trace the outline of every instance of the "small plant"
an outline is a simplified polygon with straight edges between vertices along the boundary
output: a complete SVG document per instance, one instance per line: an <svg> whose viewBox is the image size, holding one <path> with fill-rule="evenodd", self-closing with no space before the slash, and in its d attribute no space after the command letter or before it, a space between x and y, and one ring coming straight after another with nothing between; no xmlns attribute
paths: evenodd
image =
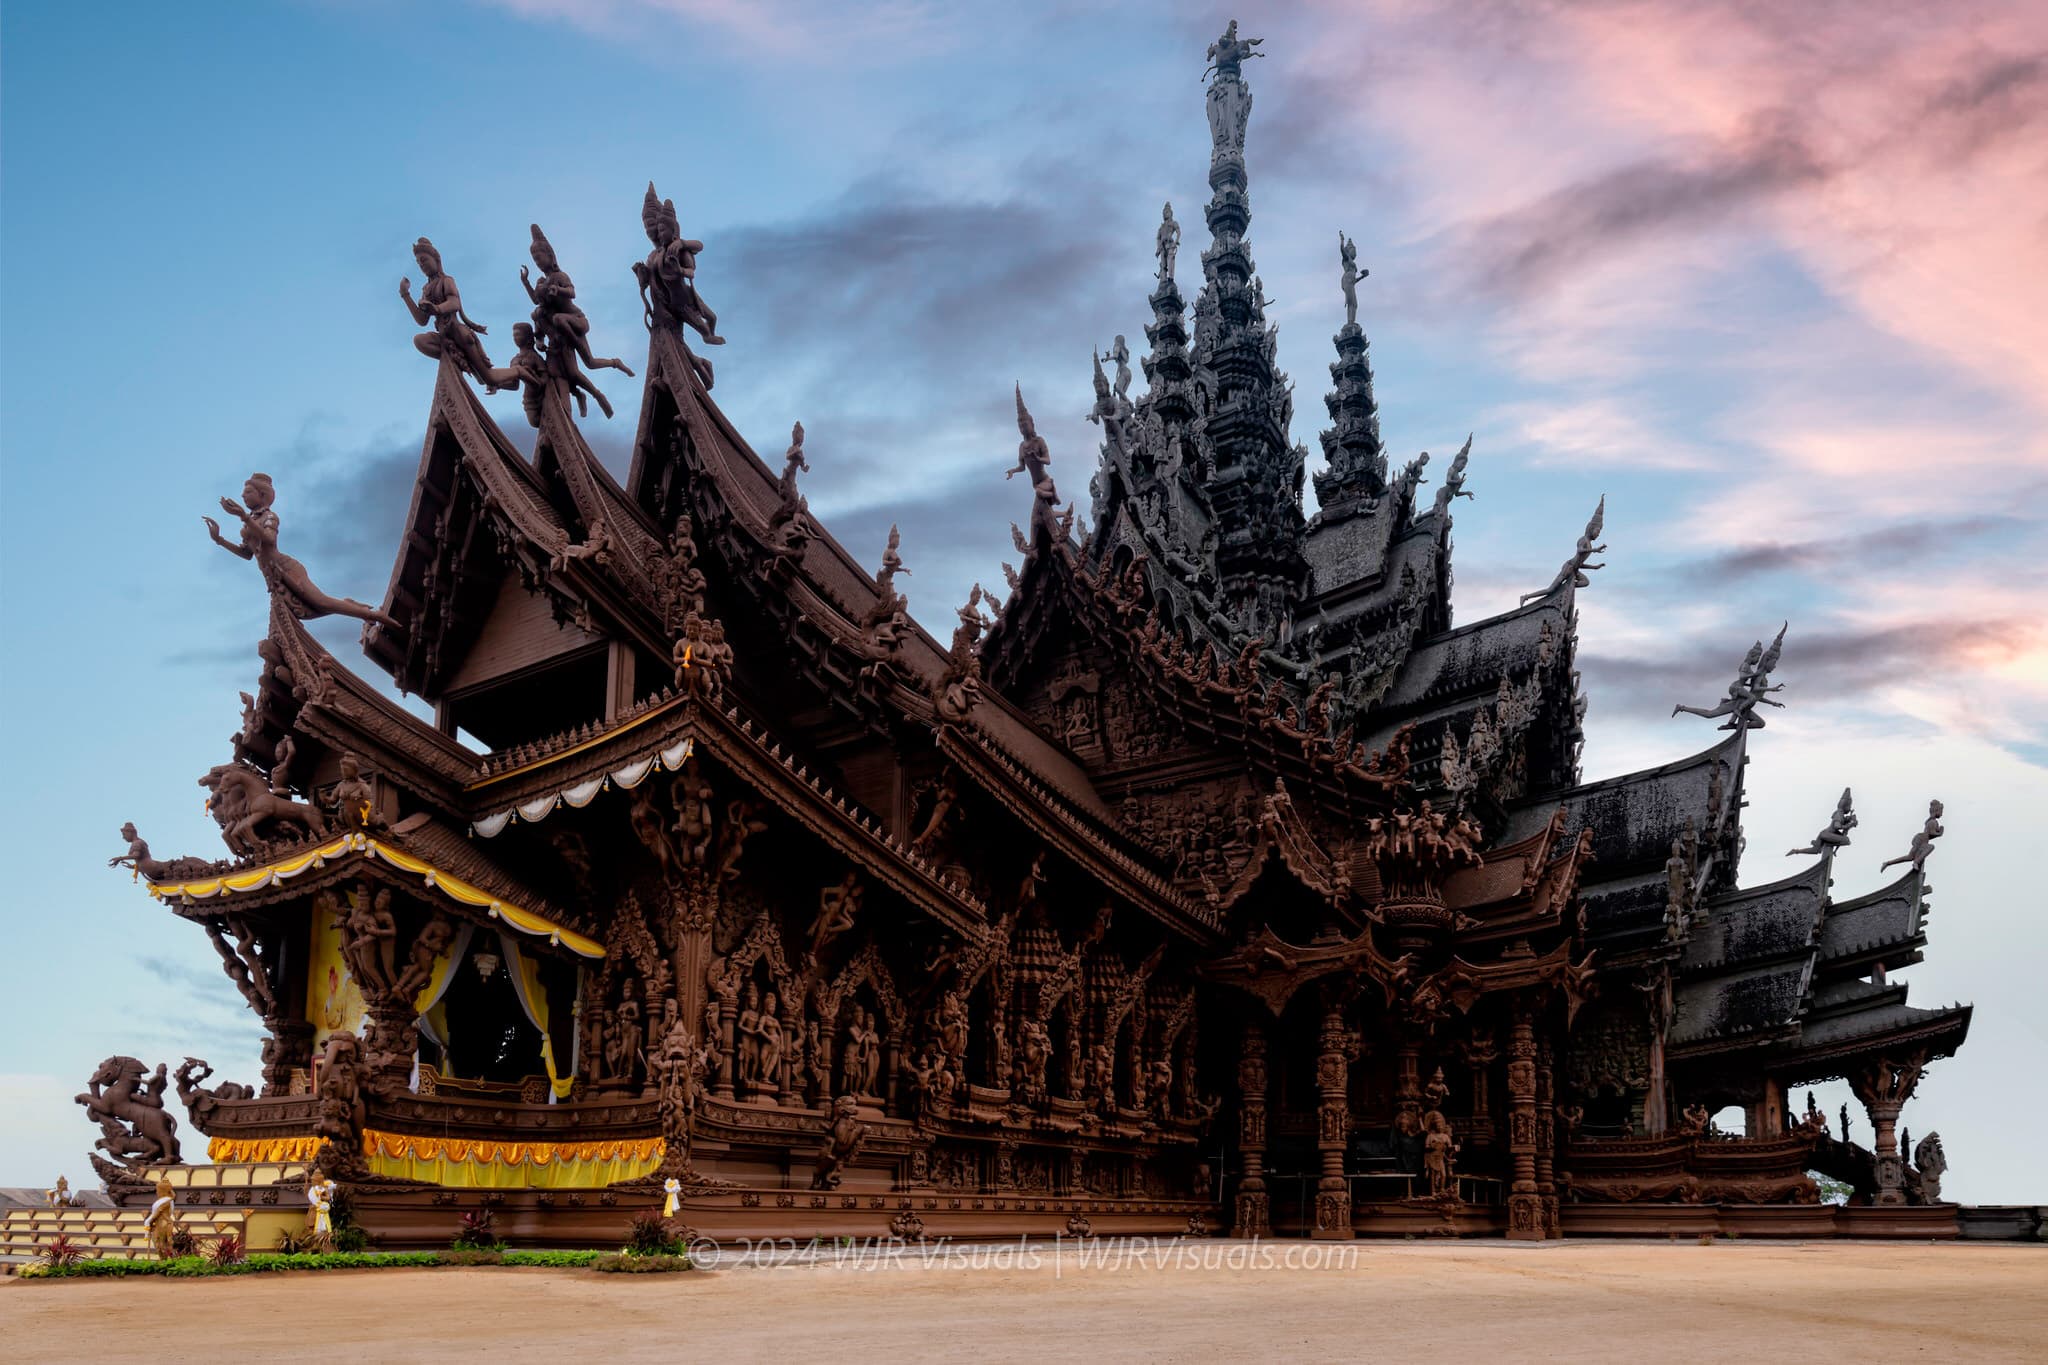
<svg viewBox="0 0 2048 1365"><path fill-rule="evenodd" d="M329 1245L320 1249L352 1254L368 1251L373 1239L359 1224L354 1211L352 1194L347 1186L340 1186L334 1191L330 1204L329 1214L331 1231Z"/></svg>
<svg viewBox="0 0 2048 1365"><path fill-rule="evenodd" d="M243 1237L229 1230L216 1237L205 1254L209 1264L216 1269L222 1269L239 1264L246 1259L246 1247Z"/></svg>
<svg viewBox="0 0 2048 1365"><path fill-rule="evenodd" d="M629 1235L624 1247L625 1254L638 1257L673 1256L682 1251L683 1241L671 1221L653 1213L643 1213L635 1216L629 1226Z"/></svg>
<svg viewBox="0 0 2048 1365"><path fill-rule="evenodd" d="M1698 1244L1704 1246L1708 1246L1713 1244L1715 1240L1715 1234L1711 1232L1707 1232L1699 1235Z"/></svg>
<svg viewBox="0 0 2048 1365"><path fill-rule="evenodd" d="M315 1248L317 1238L309 1231L295 1231L289 1228L279 1229L274 1249L276 1253L282 1255L298 1255L311 1253Z"/></svg>
<svg viewBox="0 0 2048 1365"><path fill-rule="evenodd" d="M188 1230L182 1227L176 1227L172 1232L170 1240L170 1248L173 1259L196 1256L201 1252L197 1238Z"/></svg>
<svg viewBox="0 0 2048 1365"><path fill-rule="evenodd" d="M504 1245L495 1232L493 1215L489 1209L485 1208L463 1214L456 1234L451 1244L452 1248L459 1251L499 1251Z"/></svg>
<svg viewBox="0 0 2048 1365"><path fill-rule="evenodd" d="M688 1255L670 1255L666 1254L644 1255L626 1253L602 1257L590 1263L592 1269L600 1272L617 1273L659 1273L685 1271L693 1268Z"/></svg>
<svg viewBox="0 0 2048 1365"><path fill-rule="evenodd" d="M85 1250L64 1233L59 1232L44 1249L44 1264L52 1270L63 1270L77 1265L85 1259Z"/></svg>

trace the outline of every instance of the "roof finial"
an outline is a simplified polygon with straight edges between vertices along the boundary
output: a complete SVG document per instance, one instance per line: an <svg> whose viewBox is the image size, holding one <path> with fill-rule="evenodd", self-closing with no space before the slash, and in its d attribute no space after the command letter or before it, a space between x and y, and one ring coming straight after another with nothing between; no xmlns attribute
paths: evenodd
<svg viewBox="0 0 2048 1365"><path fill-rule="evenodd" d="M1458 497L1475 498L1474 494L1464 489L1465 472L1469 459L1473 438L1468 432L1467 440L1455 456L1436 495L1434 509L1439 517L1447 515L1454 499Z"/></svg>
<svg viewBox="0 0 2048 1365"><path fill-rule="evenodd" d="M1594 544L1600 535L1604 524L1604 493L1579 540L1573 556L1567 560L1546 588L1521 596L1521 603L1549 596L1569 584L1575 587L1589 586L1590 580L1584 575L1605 566L1589 563L1592 555L1605 552L1607 546Z"/></svg>
<svg viewBox="0 0 2048 1365"><path fill-rule="evenodd" d="M1939 819L1944 812L1943 802L1937 799L1930 801L1928 815L1921 830L1912 837L1908 853L1882 863L1880 870L1901 863L1909 863L1916 873L1924 871L1924 865L1931 853L1933 841L1946 832Z"/></svg>
<svg viewBox="0 0 2048 1365"><path fill-rule="evenodd" d="M1344 234L1340 228L1341 286L1345 302L1347 329L1357 328L1357 308L1356 285L1359 280L1369 275L1369 270L1361 267L1357 263L1355 242Z"/></svg>
<svg viewBox="0 0 2048 1365"><path fill-rule="evenodd" d="M1845 787L1827 827L1818 833L1808 846L1789 850L1787 856L1818 855L1831 858L1836 851L1850 844L1849 832L1860 822L1854 812L1851 788Z"/></svg>
<svg viewBox="0 0 2048 1365"><path fill-rule="evenodd" d="M1729 686L1727 696L1710 709L1681 704L1674 706L1673 716L1683 712L1710 718L1726 715L1731 718L1720 729L1764 728L1765 720L1754 712L1759 703L1783 708L1783 704L1772 700L1768 694L1784 690L1784 685L1771 685L1769 679L1781 656L1787 624L1783 625L1767 651L1761 640L1755 642L1746 655L1737 677Z"/></svg>

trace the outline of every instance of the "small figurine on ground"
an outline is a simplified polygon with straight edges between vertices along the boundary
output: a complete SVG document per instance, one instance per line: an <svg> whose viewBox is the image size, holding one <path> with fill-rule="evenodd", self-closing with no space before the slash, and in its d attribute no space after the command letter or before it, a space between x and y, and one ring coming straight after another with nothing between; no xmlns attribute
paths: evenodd
<svg viewBox="0 0 2048 1365"><path fill-rule="evenodd" d="M174 1188L166 1175L159 1175L156 1185L156 1197L146 1216L145 1227L152 1248L159 1260L171 1259L173 1239L176 1229Z"/></svg>

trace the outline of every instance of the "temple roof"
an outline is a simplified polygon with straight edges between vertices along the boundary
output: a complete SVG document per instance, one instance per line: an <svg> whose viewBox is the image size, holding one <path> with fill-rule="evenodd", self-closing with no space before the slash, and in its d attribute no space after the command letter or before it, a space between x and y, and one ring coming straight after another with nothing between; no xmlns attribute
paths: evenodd
<svg viewBox="0 0 2048 1365"><path fill-rule="evenodd" d="M1926 1046L1938 1053L1954 1050L1968 1029L1969 1006L1927 1011L1906 1005L1907 983L1861 974L1917 961L1923 945L1923 874L1915 870L1886 887L1840 903L1828 900L1832 858L1824 856L1780 881L1711 897L1684 933L1670 1042L1676 1057L1769 1040L1773 1068L1805 1078L1821 1076L1860 1050Z"/></svg>

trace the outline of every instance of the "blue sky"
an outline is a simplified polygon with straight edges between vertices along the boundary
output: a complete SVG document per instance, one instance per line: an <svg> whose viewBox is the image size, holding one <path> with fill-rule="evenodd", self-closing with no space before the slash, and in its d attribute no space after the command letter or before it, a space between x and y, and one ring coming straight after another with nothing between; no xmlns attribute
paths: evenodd
<svg viewBox="0 0 2048 1365"><path fill-rule="evenodd" d="M758 447L778 450L793 418L809 430L811 507L865 560L901 522L913 612L941 627L972 581L996 582L1025 493L1000 477L1014 447L1009 386L1021 380L1072 496L1093 464L1088 353L1122 331L1141 351L1153 223L1168 198L1190 230L1181 283L1191 292L1207 161L1199 58L1229 14L1215 5L832 6L801 0L509 0L461 4L11 6L0 18L0 246L11 286L0 344L0 749L10 896L0 988L16 1019L0 1049L0 1184L83 1176L91 1132L69 1098L107 1053L209 1057L227 1076L254 1079L257 1032L203 939L104 865L132 818L162 855L218 849L194 779L226 755L266 609L254 570L209 546L198 518L259 467L277 478L286 543L327 590L375 600L387 577L433 378L395 294L414 236L431 235L503 360L531 221L544 226L576 281L600 351L640 360L638 198L651 176L706 248L698 282L722 318L716 397ZM1774 7L1644 0L1593 7L1378 2L1243 9L1270 56L1251 66L1251 239L1298 391L1296 436L1313 448L1340 304L1334 235L1349 231L1373 274L1360 291L1388 444L1400 455L1478 438L1456 532L1459 620L1490 614L1546 581L1603 493L1610 563L1581 598L1594 777L1703 748L1713 732L1668 707L1718 696L1749 641L1789 616L1786 710L1751 748L1748 881L1776 878L1850 784L1864 818L1836 891L1868 889L1938 795L1949 807L1920 1003L1974 998L1980 1010L1964 1055L1935 1068L1906 1121L1943 1132L1960 1198L2048 1201L2026 1137L2048 1114L2013 1078L2037 1070L2048 1027L2034 973L2048 946L2028 816L2048 807L2048 651L2042 522L2048 491L2048 20L2026 4ZM621 462L637 416L638 382L600 375L620 414L584 426L599 451ZM517 399L486 400L517 436Z"/></svg>

